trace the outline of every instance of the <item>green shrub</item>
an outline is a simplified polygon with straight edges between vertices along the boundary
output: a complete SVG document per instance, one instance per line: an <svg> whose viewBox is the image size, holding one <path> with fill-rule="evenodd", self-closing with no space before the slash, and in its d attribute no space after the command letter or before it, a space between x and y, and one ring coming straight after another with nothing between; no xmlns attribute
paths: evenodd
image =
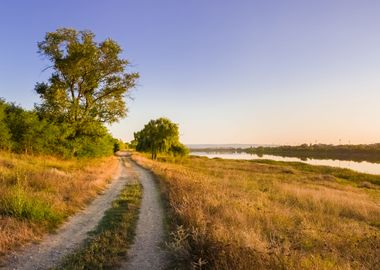
<svg viewBox="0 0 380 270"><path fill-rule="evenodd" d="M178 156L185 156L189 154L189 151L187 147L181 143L177 143L177 144L171 146L170 151L173 155Z"/></svg>
<svg viewBox="0 0 380 270"><path fill-rule="evenodd" d="M4 195L0 199L0 214L17 218L44 222L46 221L53 226L55 226L60 223L63 219L63 215L53 209L53 207L47 202L36 197L32 197L22 185L17 184L6 191Z"/></svg>
<svg viewBox="0 0 380 270"><path fill-rule="evenodd" d="M6 149L18 153L55 155L66 158L79 157L94 157L109 156L113 154L116 140L110 134L105 126L100 121L89 121L81 124L79 129L78 124L68 123L64 121L59 122L57 119L48 119L39 114L34 110L26 110L14 104L7 103L0 98L0 149Z"/></svg>

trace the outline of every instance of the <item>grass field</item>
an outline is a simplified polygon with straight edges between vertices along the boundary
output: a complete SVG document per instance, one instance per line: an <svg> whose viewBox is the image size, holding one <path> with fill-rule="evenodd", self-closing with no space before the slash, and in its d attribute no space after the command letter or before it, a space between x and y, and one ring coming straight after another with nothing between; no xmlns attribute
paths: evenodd
<svg viewBox="0 0 380 270"><path fill-rule="evenodd" d="M113 157L101 159L81 160L63 160L51 157L43 156L18 155L0 151L0 260L11 251L27 242L39 240L44 233L53 230L69 216L82 208L94 198L106 185L110 181L117 166L117 159Z"/></svg>
<svg viewBox="0 0 380 270"><path fill-rule="evenodd" d="M211 159L196 157L177 159L160 157L158 161L153 161L140 154L134 154L133 158L141 165L151 170L160 178L161 186L167 200L172 229L169 247L177 264L197 269L380 269L380 195L379 176L371 176L346 170L314 166L298 163L291 163L268 161L246 161Z"/></svg>

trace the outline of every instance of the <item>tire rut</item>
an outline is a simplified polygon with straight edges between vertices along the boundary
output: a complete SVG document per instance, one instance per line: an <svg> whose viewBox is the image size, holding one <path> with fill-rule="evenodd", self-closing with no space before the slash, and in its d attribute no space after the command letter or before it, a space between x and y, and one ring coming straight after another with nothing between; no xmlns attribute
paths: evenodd
<svg viewBox="0 0 380 270"><path fill-rule="evenodd" d="M8 258L8 263L0 269L48 269L57 265L63 257L74 251L88 236L89 231L94 230L104 215L105 211L110 208L113 200L117 197L129 180L129 169L126 168L124 157L119 158L119 165L113 181L108 186L103 193L96 198L81 212L72 217L58 229L56 233L48 235L41 240L38 244L28 244L22 251L15 253Z"/></svg>
<svg viewBox="0 0 380 270"><path fill-rule="evenodd" d="M143 194L134 242L128 251L128 259L121 269L136 270L143 270L147 269L154 270L165 269L167 266L167 255L162 247L165 235L164 230L164 212L161 204L159 192L154 178L151 172L139 166L135 162L131 161L132 169L138 173L139 179L143 187Z"/></svg>

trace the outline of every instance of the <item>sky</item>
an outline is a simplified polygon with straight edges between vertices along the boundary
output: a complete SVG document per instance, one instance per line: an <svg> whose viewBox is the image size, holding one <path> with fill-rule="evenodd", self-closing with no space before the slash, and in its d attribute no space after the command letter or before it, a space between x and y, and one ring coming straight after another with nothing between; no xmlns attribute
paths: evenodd
<svg viewBox="0 0 380 270"><path fill-rule="evenodd" d="M133 132L140 130L149 120L164 116L179 124L182 142L189 144L213 143L280 144L319 143L380 143L380 0L321 0L315 1L293 0L185 0L111 0L107 1L95 0L36 1L5 0L0 2L0 97L30 109L40 100L33 89L36 82L46 81L52 71L42 71L50 64L37 53L37 42L42 40L45 34L61 27L92 30L96 35L96 40L101 41L110 37L119 43L124 50L123 54L131 63L129 70L140 73L139 85L131 91L132 99L128 99L128 117L109 127L113 135L126 141L133 139Z"/></svg>

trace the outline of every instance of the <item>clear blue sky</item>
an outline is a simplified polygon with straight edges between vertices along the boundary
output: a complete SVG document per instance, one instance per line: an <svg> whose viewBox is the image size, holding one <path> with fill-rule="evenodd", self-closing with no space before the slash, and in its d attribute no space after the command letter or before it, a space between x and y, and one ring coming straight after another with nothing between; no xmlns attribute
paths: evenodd
<svg viewBox="0 0 380 270"><path fill-rule="evenodd" d="M182 141L186 143L260 143L293 144L308 142L338 143L341 138L342 142L361 143L380 142L380 1L354 0L320 0L316 1L290 0L265 1L243 0L230 1L214 0L161 1L129 0L12 1L0 1L0 96L30 109L39 99L33 91L34 84L47 78L50 73L41 71L49 64L37 54L37 42L43 39L46 32L62 27L93 30L100 41L107 37L114 38L125 50L125 55L133 65L132 69L141 73L140 85L133 92L134 100L128 102L130 116L109 128L115 136L128 141L149 119L165 116L180 124Z"/></svg>

